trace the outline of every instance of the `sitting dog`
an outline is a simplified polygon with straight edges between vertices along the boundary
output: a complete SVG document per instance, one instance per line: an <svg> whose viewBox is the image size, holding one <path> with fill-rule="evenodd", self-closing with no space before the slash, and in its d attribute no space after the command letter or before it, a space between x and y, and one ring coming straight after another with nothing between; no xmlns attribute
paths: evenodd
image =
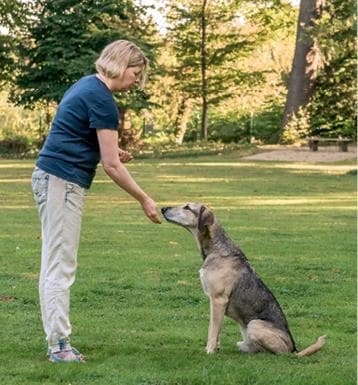
<svg viewBox="0 0 358 385"><path fill-rule="evenodd" d="M210 299L210 319L206 352L210 354L216 352L219 346L219 334L224 315L228 316L237 321L240 327L243 341L237 343L239 349L243 352L251 353L260 352L285 353L294 353L299 357L311 355L321 349L325 342L325 336L320 336L316 342L302 351L298 352L283 311L274 296L257 275L240 248L233 243L215 218L212 211L202 204L190 203L176 207L164 207L160 210L167 221L182 226L191 232L196 240L203 259L203 264L200 270L200 276L203 289Z"/></svg>

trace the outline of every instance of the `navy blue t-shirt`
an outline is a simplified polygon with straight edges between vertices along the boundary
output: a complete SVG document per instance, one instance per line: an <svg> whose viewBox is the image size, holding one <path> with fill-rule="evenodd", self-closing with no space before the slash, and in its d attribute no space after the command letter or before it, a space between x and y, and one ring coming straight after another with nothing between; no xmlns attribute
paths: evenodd
<svg viewBox="0 0 358 385"><path fill-rule="evenodd" d="M96 75L90 75L82 78L68 89L64 95L59 105L49 134L40 153L36 165L48 173L77 184L85 188L89 188L95 175L97 165L100 159L99 145L96 130L101 128L118 130L119 113L114 99L109 89Z"/></svg>

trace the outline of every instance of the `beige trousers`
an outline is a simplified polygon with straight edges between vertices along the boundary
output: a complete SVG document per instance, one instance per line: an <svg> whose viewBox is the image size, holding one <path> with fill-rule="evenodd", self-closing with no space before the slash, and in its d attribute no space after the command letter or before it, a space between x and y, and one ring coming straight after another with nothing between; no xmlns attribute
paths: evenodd
<svg viewBox="0 0 358 385"><path fill-rule="evenodd" d="M82 215L86 189L49 174L36 167L32 176L32 188L41 221L42 247L41 256L41 269L39 283L40 302L43 325L49 347L53 351L62 350L64 344L70 346L69 341L71 330L71 326L69 318L70 298L70 288L74 282L77 265L77 255L79 244Z"/></svg>

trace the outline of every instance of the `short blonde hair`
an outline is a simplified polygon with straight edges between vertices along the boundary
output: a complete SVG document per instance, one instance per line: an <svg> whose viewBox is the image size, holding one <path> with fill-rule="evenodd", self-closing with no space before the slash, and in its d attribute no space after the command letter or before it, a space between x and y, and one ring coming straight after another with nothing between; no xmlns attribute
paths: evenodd
<svg viewBox="0 0 358 385"><path fill-rule="evenodd" d="M107 45L103 50L95 63L96 69L98 73L112 79L115 78L122 78L126 69L129 67L142 66L143 69L139 77L138 83L140 88L143 88L146 80L146 71L149 65L149 61L140 48L130 41L124 40L117 40Z"/></svg>

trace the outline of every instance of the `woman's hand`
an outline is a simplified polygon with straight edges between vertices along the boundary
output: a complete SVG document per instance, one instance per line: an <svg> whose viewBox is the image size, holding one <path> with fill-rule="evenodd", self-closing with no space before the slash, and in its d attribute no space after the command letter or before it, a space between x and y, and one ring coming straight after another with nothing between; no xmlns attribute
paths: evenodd
<svg viewBox="0 0 358 385"><path fill-rule="evenodd" d="M132 160L133 158L132 154L129 152L122 149L118 148L118 155L119 159L122 163L126 163Z"/></svg>
<svg viewBox="0 0 358 385"><path fill-rule="evenodd" d="M150 220L155 223L160 224L161 222L160 216L159 215L157 211L157 206L154 200L149 197L146 197L142 202L141 200L141 205L145 213Z"/></svg>

